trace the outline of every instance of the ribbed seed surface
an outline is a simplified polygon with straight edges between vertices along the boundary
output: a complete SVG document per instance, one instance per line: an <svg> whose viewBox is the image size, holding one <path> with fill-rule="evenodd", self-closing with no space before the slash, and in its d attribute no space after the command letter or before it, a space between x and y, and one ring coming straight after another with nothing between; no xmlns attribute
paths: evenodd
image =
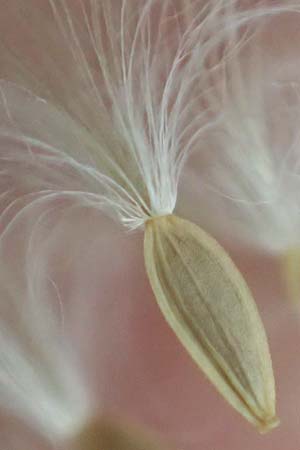
<svg viewBox="0 0 300 450"><path fill-rule="evenodd" d="M265 332L253 298L243 278L223 248L211 237L197 226L173 215L152 218L146 224L144 245L145 263L151 285L159 306L167 321L183 345L198 365L227 401L262 432L268 431L279 423L275 413L275 395L272 365Z"/></svg>

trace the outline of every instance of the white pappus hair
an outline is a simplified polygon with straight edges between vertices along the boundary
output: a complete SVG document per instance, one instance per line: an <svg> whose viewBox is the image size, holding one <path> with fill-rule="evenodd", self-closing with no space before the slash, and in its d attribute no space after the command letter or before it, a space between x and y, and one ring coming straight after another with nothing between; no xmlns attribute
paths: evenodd
<svg viewBox="0 0 300 450"><path fill-rule="evenodd" d="M89 394L85 384L79 373L79 368L72 355L64 327L64 318L60 293L51 273L51 253L57 230L60 226L59 214L52 215L60 209L54 200L46 211L42 200L33 207L31 203L22 209L8 225L4 227L4 221L0 220L0 226L4 229L0 238L0 371L0 407L14 414L55 443L70 437L89 419L92 410Z"/></svg>
<svg viewBox="0 0 300 450"><path fill-rule="evenodd" d="M130 228L140 227L149 217L172 213L176 204L178 180L187 156L204 132L214 124L219 114L212 105L211 86L221 58L225 29L241 26L252 18L279 12L281 7L275 1L272 7L263 6L250 9L239 9L237 1L212 0L208 2L197 0L185 2L149 0L87 1L49 0L24 2L20 0L9 0L0 18L1 32L0 57L3 62L0 71L0 116L2 176L1 184L6 185L4 201L8 204L14 190L24 194L35 192L68 192L97 208L104 208L117 214L122 222ZM13 35L7 26L13 20L20 37ZM26 40L22 40L22 32L26 34Z"/></svg>
<svg viewBox="0 0 300 450"><path fill-rule="evenodd" d="M299 201L300 179L300 143L299 139L300 101L300 78L283 76L282 67L285 55L281 55L282 61L272 59L264 49L264 33L255 33L242 49L224 63L224 77L216 91L216 108L222 109L222 117L209 137L209 154L202 180L207 187L214 200L203 205L209 225L219 235L226 233L228 238L241 244L259 247L272 252L283 252L300 244L300 205ZM192 169L196 180L199 176L199 168L201 164L201 154L198 162ZM289 17L283 14L273 25L274 29L279 19L283 20ZM237 34L232 34L232 39L236 44L239 38Z"/></svg>
<svg viewBox="0 0 300 450"><path fill-rule="evenodd" d="M280 12L283 7L276 1L269 7L263 3L256 8L238 8L239 2L232 0L177 0L27 0L4 0L0 18L0 204L2 212L0 226L0 368L0 405L28 418L35 426L41 426L49 436L65 435L86 419L90 404L83 384L78 378L52 318L52 305L59 302L59 292L50 276L47 261L52 235L47 240L43 231L45 223L52 223L52 205L60 198L73 200L79 204L107 210L132 229L142 226L149 217L172 213L176 205L178 183L185 161L191 150L198 150L200 137L220 120L231 125L231 111L217 111L212 85L224 58L232 58L227 39L228 29L244 26L249 20ZM14 239L25 223L28 239ZM286 2L292 7L296 2Z"/></svg>

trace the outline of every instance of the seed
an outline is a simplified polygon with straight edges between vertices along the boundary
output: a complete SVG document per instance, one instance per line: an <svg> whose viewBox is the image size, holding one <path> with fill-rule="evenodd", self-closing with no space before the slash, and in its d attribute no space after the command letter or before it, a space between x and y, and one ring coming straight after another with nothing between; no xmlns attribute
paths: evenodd
<svg viewBox="0 0 300 450"><path fill-rule="evenodd" d="M253 298L244 280L232 261L221 246L211 237L197 226L173 215L152 218L146 223L144 244L145 264L151 286L163 315L183 345L197 364L227 401L261 432L265 432L276 426L279 422L275 414L275 391L272 364L265 332Z"/></svg>

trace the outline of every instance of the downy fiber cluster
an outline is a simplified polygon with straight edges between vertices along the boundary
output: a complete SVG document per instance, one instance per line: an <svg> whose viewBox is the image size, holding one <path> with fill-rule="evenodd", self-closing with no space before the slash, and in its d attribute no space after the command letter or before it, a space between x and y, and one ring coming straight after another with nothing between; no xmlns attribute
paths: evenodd
<svg viewBox="0 0 300 450"><path fill-rule="evenodd" d="M273 368L265 330L253 297L243 277L227 253L209 232L228 238L229 233L240 242L284 253L297 248L299 215L289 194L298 195L299 175L296 153L299 137L294 128L281 139L275 131L282 114L292 118L299 110L299 104L288 97L292 87L274 76L271 82L259 44L269 23L291 14L298 17L299 1L179 0L2 0L0 20L0 406L7 413L26 423L54 445L80 450L156 450L168 448L137 425L127 424L125 417L109 418L103 398L94 395L75 353L65 316L69 304L63 293L76 292L82 305L87 301L84 279L94 268L87 266L75 275L72 271L94 244L88 241L96 217L104 217L108 224L117 223L125 237L143 232L145 269L154 297L164 318L192 360L228 403L260 432L264 433L278 425ZM106 252L115 239L106 233L98 252ZM104 345L109 353L113 345L113 330ZM209 186L204 202L199 193L199 186ZM287 274L295 284L294 264ZM82 232L79 252L77 231L81 225ZM278 148L287 144L290 150L285 154ZM110 324L108 313L102 323ZM123 357L112 352L112 359ZM99 299L104 302L104 288Z"/></svg>

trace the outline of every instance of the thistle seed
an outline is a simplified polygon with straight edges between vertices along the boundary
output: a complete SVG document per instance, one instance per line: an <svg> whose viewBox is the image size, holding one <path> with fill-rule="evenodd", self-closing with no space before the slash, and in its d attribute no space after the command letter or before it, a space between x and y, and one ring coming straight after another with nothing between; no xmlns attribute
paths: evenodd
<svg viewBox="0 0 300 450"><path fill-rule="evenodd" d="M272 364L264 328L254 301L248 287L235 265L222 247L210 236L196 225L172 215L151 218L146 224L144 246L145 262L149 280L159 306L165 318L185 348L197 364L228 402L261 432L267 432L279 423L275 413L275 391Z"/></svg>

